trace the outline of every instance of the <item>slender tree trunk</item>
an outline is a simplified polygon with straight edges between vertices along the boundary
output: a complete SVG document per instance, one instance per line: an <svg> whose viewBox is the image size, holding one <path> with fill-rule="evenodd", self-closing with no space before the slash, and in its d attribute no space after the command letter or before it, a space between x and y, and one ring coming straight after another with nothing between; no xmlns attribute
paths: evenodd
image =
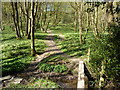
<svg viewBox="0 0 120 90"><path fill-rule="evenodd" d="M18 29L19 37L21 38L20 28L19 23L19 15L17 2L15 2L15 6L16 16L16 24Z"/></svg>
<svg viewBox="0 0 120 90"><path fill-rule="evenodd" d="M83 41L82 40L82 29L83 31L82 22L82 14L83 2L81 2L81 6L79 3L78 10L78 17L79 29L79 33L80 43L81 45Z"/></svg>
<svg viewBox="0 0 120 90"><path fill-rule="evenodd" d="M74 22L74 30L76 33L77 29L77 12L75 10Z"/></svg>
<svg viewBox="0 0 120 90"><path fill-rule="evenodd" d="M45 29L46 26L47 16L47 6L46 4L46 9L43 22L43 30L45 33L46 29L45 31L46 27Z"/></svg>
<svg viewBox="0 0 120 90"><path fill-rule="evenodd" d="M22 24L24 24L22 23L22 20L20 21L21 22L21 31L23 36L24 36L23 25ZM22 18L21 18L22 19Z"/></svg>
<svg viewBox="0 0 120 90"><path fill-rule="evenodd" d="M87 29L89 29L89 17L88 12L86 12L87 18L86 22L87 26Z"/></svg>
<svg viewBox="0 0 120 90"><path fill-rule="evenodd" d="M30 16L27 16L27 27L26 31L27 39L30 39L31 29L31 18L28 17ZM28 15L29 15L31 15L29 13L28 11Z"/></svg>
<svg viewBox="0 0 120 90"><path fill-rule="evenodd" d="M42 21L43 23L43 17L42 19L43 12L41 10L40 16L41 14L40 23L40 28L42 32L43 30L43 26Z"/></svg>
<svg viewBox="0 0 120 90"><path fill-rule="evenodd" d="M30 23L29 20L30 20L29 17L29 11L28 6L28 2L25 2L24 4L24 8L27 8L26 11L27 16L26 17L26 34L24 35L28 36L29 24ZM24 9L24 10L25 10L26 9Z"/></svg>
<svg viewBox="0 0 120 90"><path fill-rule="evenodd" d="M16 35L17 38L21 38L20 37L17 25L16 21L16 17L14 16L16 16L15 11L14 2L11 2L13 14L12 16L13 18L15 27Z"/></svg>
<svg viewBox="0 0 120 90"><path fill-rule="evenodd" d="M42 27L41 27L44 32L48 32L47 31L50 21L50 17L48 16L50 16L48 11L47 10L47 2L46 4L45 7L46 5L45 9L46 9L44 13L43 11L44 15L43 13L44 17L43 15L43 21L42 19L43 23L41 22L42 23Z"/></svg>
<svg viewBox="0 0 120 90"><path fill-rule="evenodd" d="M30 16L32 12L29 7L31 3L27 2L26 3L26 7L27 7L26 11L27 15L27 24L26 33L27 39L30 39L31 37L31 20Z"/></svg>
<svg viewBox="0 0 120 90"><path fill-rule="evenodd" d="M95 29L94 33L95 37L99 38L97 37L99 37L98 26L98 7L95 7Z"/></svg>
<svg viewBox="0 0 120 90"><path fill-rule="evenodd" d="M39 27L41 31L41 25L42 13L41 15L42 11L41 10L37 18L38 22L37 22L39 25L38 29ZM39 8L40 10L40 7Z"/></svg>
<svg viewBox="0 0 120 90"><path fill-rule="evenodd" d="M46 25L45 32L47 33L48 28L49 26L50 20L49 20Z"/></svg>
<svg viewBox="0 0 120 90"><path fill-rule="evenodd" d="M26 36L28 36L28 31L29 25L28 27L29 23L29 19L27 15L26 20L26 25L27 23L26 30ZM28 11L27 12L28 14Z"/></svg>
<svg viewBox="0 0 120 90"><path fill-rule="evenodd" d="M35 28L35 6L36 8L35 2L31 2L31 18L30 16L31 20L31 55L34 56L36 54L35 45L34 30Z"/></svg>
<svg viewBox="0 0 120 90"><path fill-rule="evenodd" d="M19 8L21 16L20 17L20 29L22 33L22 36L24 36L23 23L23 18L24 18L21 8Z"/></svg>

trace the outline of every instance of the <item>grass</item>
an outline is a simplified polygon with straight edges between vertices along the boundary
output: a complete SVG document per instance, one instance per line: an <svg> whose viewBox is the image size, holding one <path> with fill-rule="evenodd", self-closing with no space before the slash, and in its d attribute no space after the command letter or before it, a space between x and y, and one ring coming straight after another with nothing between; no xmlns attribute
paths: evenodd
<svg viewBox="0 0 120 90"><path fill-rule="evenodd" d="M6 27L6 28L3 32L2 30L2 34L1 47L0 48L2 48L2 54L1 52L0 57L2 57L2 72L3 76L9 74L14 74L14 73L22 71L23 69L27 67L30 62L36 58L34 56L33 58L30 54L31 50L30 44L31 46L31 40L26 39L23 37L22 39L18 39L18 41L15 36L15 31L11 30L11 28L7 26ZM40 53L44 51L46 47L47 46L43 43L43 39L46 35L45 34L38 31L39 32L36 32L37 37L41 37L40 38L36 38L35 40L35 44L36 50L39 54L40 51ZM43 37L40 36L45 36Z"/></svg>
<svg viewBox="0 0 120 90"><path fill-rule="evenodd" d="M68 68L64 65L60 65L48 64L40 64L39 67L39 69L45 72L51 72L62 73L66 71L67 71Z"/></svg>
<svg viewBox="0 0 120 90"><path fill-rule="evenodd" d="M26 84L27 85L23 84L25 85L21 84L11 84L9 88L27 88L25 89L30 88L60 88L60 86L56 84L56 83L52 81L47 79L48 78L44 79L43 78L39 79L35 79L35 80L31 82Z"/></svg>
<svg viewBox="0 0 120 90"><path fill-rule="evenodd" d="M79 57L86 54L87 52L86 48L87 50L87 46L85 45L80 45L79 39L79 35L78 34L74 34L72 35L67 35L65 36L65 40L64 40L60 42L58 42L59 47L60 46L64 53L65 53L73 57Z"/></svg>
<svg viewBox="0 0 120 90"><path fill-rule="evenodd" d="M66 58L62 57L59 55L54 55L52 56L48 56L50 57L46 58L39 63L39 69L43 71L44 72L50 72L63 73L67 71L68 69L66 65L65 64Z"/></svg>
<svg viewBox="0 0 120 90"><path fill-rule="evenodd" d="M88 33L86 37L85 44L80 45L79 34L78 30L76 33L74 30L72 25L68 25L62 24L63 25L59 25L55 27L51 27L53 33L56 33L55 37L59 37L59 33L60 34L64 35L65 39L61 41L60 42L58 38L55 38L57 44L62 50L62 51L70 56L75 57L79 57L83 55L86 55L89 41L93 36L90 31L89 33ZM85 30L83 33L83 38L85 35Z"/></svg>
<svg viewBox="0 0 120 90"><path fill-rule="evenodd" d="M74 26L72 24L66 25L68 24L60 24L56 26L52 26L51 25L50 30L52 30L52 32L56 34L60 34L65 35L71 33L71 34L76 33L74 30Z"/></svg>
<svg viewBox="0 0 120 90"><path fill-rule="evenodd" d="M65 39L61 41L60 41L57 39L55 39L57 43L58 46L62 49L64 53L68 54L70 56L77 57L86 56L88 51L88 48L90 48L90 59L88 63L86 60L86 64L89 69L93 74L96 79L94 83L95 85L95 87L99 87L99 83L100 79L99 77L101 73L102 72L105 76L103 77L105 81L105 82L102 83L104 88L106 83L106 85L112 82L113 84L114 82L115 87L118 87L116 83L118 83L120 80L116 77L119 77L119 70L120 72L119 65L119 54L118 56L119 50L119 35L117 31L118 28L113 28L111 32L113 32L113 34L110 34L110 37L108 33L102 34L101 32L101 37L98 39L95 38L92 31L89 30L86 36L85 43L84 43L81 45L79 41L79 33L75 33L69 28L73 28L71 27L67 28L67 26L64 26L63 28L66 27L66 31L65 29L64 31L61 26L57 26L53 28L53 33L61 34L65 36ZM101 66L104 67L104 74L101 70ZM85 32L83 30L83 37L85 36ZM68 29L70 30L67 30ZM117 32L114 32L115 31ZM102 64L103 63L105 64Z"/></svg>

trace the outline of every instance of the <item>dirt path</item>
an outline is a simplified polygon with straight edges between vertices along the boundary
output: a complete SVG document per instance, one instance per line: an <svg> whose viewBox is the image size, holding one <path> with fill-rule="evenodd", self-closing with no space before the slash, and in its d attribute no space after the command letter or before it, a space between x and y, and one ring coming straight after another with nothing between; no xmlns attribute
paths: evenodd
<svg viewBox="0 0 120 90"><path fill-rule="evenodd" d="M39 70L38 71L38 66L39 62L42 62L40 61L50 56L51 55L61 55L63 57L67 58L70 62L71 63L69 67L69 69L73 68L76 65L78 65L78 61L81 59L77 58L74 58L67 55L63 53L60 49L56 44L54 40L54 35L56 34L52 34L52 32L50 31L48 32L49 34L44 41L47 46L48 46L43 54L39 55L38 54L35 60L36 61L32 61L28 68L23 71L24 72L19 73L15 76L11 76L11 78L9 77L10 78L8 82L8 79L7 81L5 80L3 84L5 85L3 86L8 86L9 84L9 82L17 83L26 82L24 81L29 82L28 79L31 77L41 78L42 77L47 77L45 76L49 77L55 81L64 88L76 88L77 82L77 76L72 75L68 74L67 75L65 74L60 74L52 72L46 73L44 73ZM61 35L60 37L63 37L60 39L62 39L65 37Z"/></svg>

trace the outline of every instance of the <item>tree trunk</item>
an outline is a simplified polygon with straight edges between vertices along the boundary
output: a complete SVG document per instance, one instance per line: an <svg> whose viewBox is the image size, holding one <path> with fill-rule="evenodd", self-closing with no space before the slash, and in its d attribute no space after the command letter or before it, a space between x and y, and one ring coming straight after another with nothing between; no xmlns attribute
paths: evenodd
<svg viewBox="0 0 120 90"><path fill-rule="evenodd" d="M27 7L26 11L27 15L27 24L26 33L27 39L30 39L31 38L30 34L31 36L31 18L29 16L31 15L29 14L33 12L30 12L30 7L29 9L30 3L28 2L26 2L26 7Z"/></svg>
<svg viewBox="0 0 120 90"><path fill-rule="evenodd" d="M82 29L83 31L82 22L82 12L83 4L82 6L83 2L81 2L81 6L79 3L78 6L78 18L79 30L79 35L80 43L81 45L83 41L82 40Z"/></svg>
<svg viewBox="0 0 120 90"><path fill-rule="evenodd" d="M97 37L99 37L98 26L98 7L99 6L95 7L95 28L94 33L95 37L99 38Z"/></svg>
<svg viewBox="0 0 120 90"><path fill-rule="evenodd" d="M75 10L74 22L74 30L76 33L77 29L77 12Z"/></svg>
<svg viewBox="0 0 120 90"><path fill-rule="evenodd" d="M19 15L17 2L15 2L15 6L16 16L16 24L18 29L19 37L21 38L20 28L19 23Z"/></svg>
<svg viewBox="0 0 120 90"><path fill-rule="evenodd" d="M30 39L31 31L31 18L30 20L29 16L27 16L27 26L26 31L27 39ZM27 11L28 15L30 15L29 12L29 10Z"/></svg>
<svg viewBox="0 0 120 90"><path fill-rule="evenodd" d="M34 33L35 25L35 5L36 7L35 2L31 2L31 17L30 15L31 21L31 55L34 56L36 54L35 45Z"/></svg>
<svg viewBox="0 0 120 90"><path fill-rule="evenodd" d="M22 36L24 36L23 23L23 18L24 18L21 8L19 9L20 11L20 15L21 13L20 20L20 29L22 33Z"/></svg>
<svg viewBox="0 0 120 90"><path fill-rule="evenodd" d="M26 34L24 35L28 36L28 31L30 26L28 25L30 24L29 19L30 21L29 16L29 11L28 6L28 2L24 2L24 8L27 8L26 11L27 16L26 17ZM24 10L25 10L26 9L24 9Z"/></svg>
<svg viewBox="0 0 120 90"><path fill-rule="evenodd" d="M14 4L14 2L11 2L13 14L12 16L14 21L15 28L16 34L16 38L18 38L19 40L20 36L17 25L16 19L15 15L16 16Z"/></svg>

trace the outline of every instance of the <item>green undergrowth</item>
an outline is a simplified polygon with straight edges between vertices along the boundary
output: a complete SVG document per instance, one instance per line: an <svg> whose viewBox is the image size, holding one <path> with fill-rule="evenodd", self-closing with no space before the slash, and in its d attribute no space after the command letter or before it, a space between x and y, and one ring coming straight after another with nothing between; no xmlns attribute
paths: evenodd
<svg viewBox="0 0 120 90"><path fill-rule="evenodd" d="M74 31L74 27L73 24L68 24L70 25L66 24L60 24L56 26L52 26L51 25L50 30L52 30L52 32L56 34L60 34L64 35L68 33L77 33Z"/></svg>
<svg viewBox="0 0 120 90"><path fill-rule="evenodd" d="M89 62L86 58L86 64L89 68L93 75L95 79L95 81L91 83L94 85L95 85L96 88L101 87L103 88L104 87L119 87L119 85L120 79L118 78L120 74L120 62L119 64L120 56L120 34L120 27L118 26L112 26L106 29L105 32L106 33L101 33L100 32L99 37L94 37L93 32L90 30L89 30L86 35L86 31L83 31L82 36L83 34L83 39L85 39L85 41L81 46L79 38L79 32L75 33L70 29L65 31L60 28L62 26L58 26L54 28L53 27L54 32L58 34L58 36L54 36L57 37L61 34L65 36L65 38L64 40L60 40L56 38L55 39L57 43L57 45L61 48L63 52L71 56L75 57L79 57L88 55L88 51L90 50L89 54L90 54L89 58ZM101 86L99 86L99 83L102 83ZM113 85L111 86L111 82ZM71 28L73 27L68 27ZM56 30L57 27L58 29ZM102 81L101 79L102 77Z"/></svg>
<svg viewBox="0 0 120 90"><path fill-rule="evenodd" d="M25 89L30 88L60 88L60 86L54 82L50 80L46 79L48 78L44 79L43 78L39 79L36 79L33 81L27 84L22 85L24 84L11 84L9 88L27 88ZM3 88L3 90L4 90L4 89Z"/></svg>
<svg viewBox="0 0 120 90"><path fill-rule="evenodd" d="M63 50L62 51L70 56L75 57L79 57L85 55L86 55L88 47L89 47L89 43L90 39L94 38L93 37L93 34L90 32L89 31L86 35L86 31L83 31L83 38L85 38L85 40L84 44L81 45L80 42L79 36L79 32L77 32L79 31L75 32L72 24L60 24L60 25L53 27L51 27L53 33L55 33L57 34L53 37L55 37L54 39L59 47ZM64 40L61 41L59 35L63 35L65 37Z"/></svg>
<svg viewBox="0 0 120 90"><path fill-rule="evenodd" d="M92 73L94 73L95 82L92 83L98 88L99 87L106 87L110 83L112 82L114 87L118 87L118 82L120 82L120 79L118 78L120 74L119 75L120 67L120 62L119 64L120 56L119 54L120 50L120 46L119 48L120 42L120 30L118 26L114 26L116 27L110 27L109 30L111 30L112 33L111 34L107 33L108 34L101 33L99 38L95 38L92 31L88 31L87 35L83 30L83 39L85 36L85 41L81 46L79 38L79 33L71 33L69 32L65 34L62 34L66 37L65 38L64 40L55 39L57 43L57 45L61 48L63 52L71 56L76 57L80 57L86 55L87 55L89 47L90 49L90 59L87 64L90 69L91 69ZM102 86L99 86L100 80L101 79L100 76L102 72L104 82L102 82ZM109 87L111 87L110 85Z"/></svg>
<svg viewBox="0 0 120 90"><path fill-rule="evenodd" d="M16 39L15 35L15 31L11 30L11 28L10 27L6 27L6 28L7 29L2 31L2 37L1 46L2 54L1 52L0 57L2 57L2 74L5 75L10 74L14 74L14 73L22 71L23 69L27 67L30 62L30 61L34 60L35 57L33 57L30 55L31 51L31 46L30 48L31 42L30 38L29 40L24 37L21 39ZM40 37L35 39L35 43L36 51L39 53L43 52L46 46L45 45L43 42L43 38L39 38L43 35L43 32L41 36L40 34L42 33L39 32L35 33L39 36L36 37ZM37 34L39 33L39 35Z"/></svg>
<svg viewBox="0 0 120 90"><path fill-rule="evenodd" d="M50 56L46 58L42 61L39 63L39 69L43 71L44 72L50 72L63 73L67 71L68 69L66 65L65 64L66 58L62 57L59 55L52 55L54 56Z"/></svg>
<svg viewBox="0 0 120 90"><path fill-rule="evenodd" d="M85 43L81 45L80 42L79 38L79 34L77 33L75 34L67 34L65 35L65 39L61 41L58 40L56 41L58 45L62 50L63 52L73 57L79 57L87 54L88 49L89 45L89 41L92 37L93 36L89 34L86 36Z"/></svg>
<svg viewBox="0 0 120 90"><path fill-rule="evenodd" d="M62 73L66 71L67 69L68 68L64 65L59 65L47 64L40 64L39 69L45 72L53 72L51 71L58 73Z"/></svg>

